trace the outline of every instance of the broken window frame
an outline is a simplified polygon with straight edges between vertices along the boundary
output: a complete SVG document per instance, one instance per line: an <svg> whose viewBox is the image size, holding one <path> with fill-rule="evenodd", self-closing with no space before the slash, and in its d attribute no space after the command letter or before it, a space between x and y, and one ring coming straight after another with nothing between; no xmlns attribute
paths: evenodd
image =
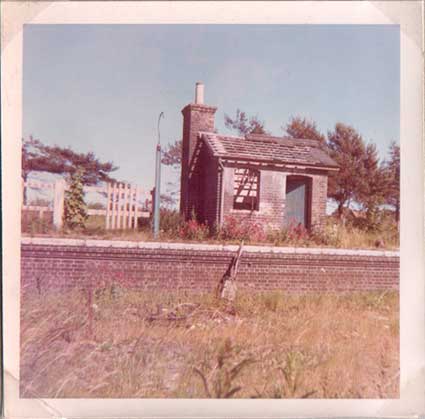
<svg viewBox="0 0 425 419"><path fill-rule="evenodd" d="M244 167L236 167L234 170L233 193L233 210L238 211L259 211L260 185L260 170L254 168ZM245 199L246 202L237 202L237 199L246 196L240 194L244 191L248 191L246 197L251 199ZM256 186L255 190L252 186Z"/></svg>

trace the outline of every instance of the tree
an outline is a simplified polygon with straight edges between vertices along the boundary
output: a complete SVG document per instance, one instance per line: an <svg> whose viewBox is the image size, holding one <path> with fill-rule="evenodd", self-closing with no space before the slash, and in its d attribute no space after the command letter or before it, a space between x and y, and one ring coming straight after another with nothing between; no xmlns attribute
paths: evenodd
<svg viewBox="0 0 425 419"><path fill-rule="evenodd" d="M400 146L393 142L392 142L389 148L390 160L385 163L385 173L387 177L387 187L385 197L387 203L395 207L395 216L396 222L399 222L400 206Z"/></svg>
<svg viewBox="0 0 425 419"><path fill-rule="evenodd" d="M161 160L162 164L169 166L177 167L181 165L182 144L182 140L177 140L173 143L169 143L162 151L162 155Z"/></svg>
<svg viewBox="0 0 425 419"><path fill-rule="evenodd" d="M286 126L281 128L292 138L297 139L308 139L317 140L321 144L325 144L326 140L325 136L321 133L317 129L315 122L307 120L306 118L302 118L298 116L296 117L292 117L290 121Z"/></svg>
<svg viewBox="0 0 425 419"><path fill-rule="evenodd" d="M69 189L65 192L64 211L64 222L65 226L72 229L85 227L85 223L88 217L84 200L83 180L84 176L84 170L80 168L70 175Z"/></svg>
<svg viewBox="0 0 425 419"><path fill-rule="evenodd" d="M226 129L227 128L237 131L239 135L256 134L267 134L267 131L265 129L265 123L259 120L257 116L248 117L247 114L239 109L237 109L235 118L232 118L226 114L224 115Z"/></svg>
<svg viewBox="0 0 425 419"><path fill-rule="evenodd" d="M341 123L337 123L334 131L328 133L328 145L329 154L339 166L339 171L329 177L329 196L337 202L338 206L338 216L342 216L344 206L349 206L353 200L362 201L366 194L367 187L368 167L373 167L373 149L368 151L362 138L352 127Z"/></svg>
<svg viewBox="0 0 425 419"><path fill-rule="evenodd" d="M384 165L379 163L379 159L377 150L375 144L368 144L366 147L364 160L363 162L365 175L362 181L360 189L357 195L358 200L366 211L366 219L368 228L372 230L378 228L379 222L379 206L384 203L387 189L388 189L388 178L386 175Z"/></svg>
<svg viewBox="0 0 425 419"><path fill-rule="evenodd" d="M84 185L94 185L102 181L110 181L115 180L110 177L110 173L118 169L112 162L102 163L92 152L86 153L77 153L68 147L64 148L57 146L49 146L30 136L28 140L22 139L22 178L26 181L30 172L35 171L41 171L63 175L67 174L72 176L78 169L82 169L82 181Z"/></svg>

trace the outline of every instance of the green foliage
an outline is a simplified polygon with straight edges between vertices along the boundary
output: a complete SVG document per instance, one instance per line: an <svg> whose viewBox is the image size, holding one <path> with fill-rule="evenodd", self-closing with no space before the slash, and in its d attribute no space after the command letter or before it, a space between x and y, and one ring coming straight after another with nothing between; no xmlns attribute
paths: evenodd
<svg viewBox="0 0 425 419"><path fill-rule="evenodd" d="M77 153L68 147L64 148L57 146L49 146L30 136L28 140L23 138L22 143L22 175L25 181L31 171L41 171L58 174L66 174L70 175L74 174L77 170L76 168L81 168L85 171L82 176L82 182L86 185L94 185L101 181L111 181L110 173L118 169L112 162L101 163L93 152L85 153Z"/></svg>
<svg viewBox="0 0 425 419"><path fill-rule="evenodd" d="M210 230L208 225L200 223L194 218L191 218L190 220L182 222L180 226L179 233L180 238L185 239L201 241L206 240L210 235Z"/></svg>
<svg viewBox="0 0 425 419"><path fill-rule="evenodd" d="M232 215L227 215L224 219L223 225L217 230L217 238L221 240L243 240L249 242L260 242L266 240L266 235L263 226L259 223L252 220L248 217L244 218L239 218Z"/></svg>
<svg viewBox="0 0 425 419"><path fill-rule="evenodd" d="M70 180L69 189L65 192L64 213L64 221L65 227L72 229L84 229L87 218L86 206L84 201L83 178L84 173L82 169L79 169L70 176Z"/></svg>
<svg viewBox="0 0 425 419"><path fill-rule="evenodd" d="M362 187L358 195L358 199L363 205L366 211L367 228L370 230L375 230L379 229L381 212L378 207L384 203L386 192L388 188L388 178L385 172L385 168L383 164L379 164L379 159L375 144L368 144L366 148L366 155L364 161L366 175Z"/></svg>
<svg viewBox="0 0 425 419"><path fill-rule="evenodd" d="M268 134L265 129L265 125L264 121L259 120L258 116L249 116L244 112L237 108L235 117L233 118L226 114L224 116L226 128L236 131L239 135L256 134Z"/></svg>
<svg viewBox="0 0 425 419"><path fill-rule="evenodd" d="M314 121L307 120L306 118L302 118L298 116L296 117L292 117L291 121L284 127L281 128L292 138L297 139L309 139L318 141L321 144L325 144L326 140L325 136L318 130Z"/></svg>
<svg viewBox="0 0 425 419"><path fill-rule="evenodd" d="M168 166L172 166L176 167L181 165L182 142L182 140L176 140L173 144L169 144L162 150L162 154L161 163L166 165Z"/></svg>
<svg viewBox="0 0 425 419"><path fill-rule="evenodd" d="M384 202L396 207L396 221L398 221L399 203L400 148L394 142L390 147L390 158L388 162L380 163L377 150L374 144L366 144L361 136L353 127L340 123L336 124L334 131L328 132L327 142L325 137L317 128L315 122L299 117L295 117L283 128L290 137L304 139L313 139L320 142L339 165L340 171L329 177L329 196L337 202L339 218L343 216L344 208L349 207L350 203L354 201L360 204L367 214L363 229L374 231L379 230L381 213L379 208Z"/></svg>
<svg viewBox="0 0 425 419"><path fill-rule="evenodd" d="M172 210L161 208L160 213L160 229L161 233L166 235L170 237L170 238L174 238L178 237L181 225L183 221L182 217L178 210Z"/></svg>
<svg viewBox="0 0 425 419"><path fill-rule="evenodd" d="M339 165L339 172L338 172L329 177L329 196L335 200L338 204L338 215L342 218L344 206L349 207L350 203L354 201L361 203L368 213L370 222L374 222L374 213L377 206L383 202L385 187L385 177L379 162L376 146L372 144L366 145L360 134L352 127L337 122L334 132L328 132L328 148L330 155Z"/></svg>
<svg viewBox="0 0 425 419"><path fill-rule="evenodd" d="M390 145L389 154L390 152L390 157L389 161L385 162L384 165L385 174L387 178L387 187L385 197L387 203L395 207L395 217L397 222L399 221L400 199L400 147L394 142Z"/></svg>
<svg viewBox="0 0 425 419"><path fill-rule="evenodd" d="M291 224L279 230L273 230L268 232L267 239L276 245L281 245L281 244L297 246L305 246L313 242L311 233L302 225Z"/></svg>
<svg viewBox="0 0 425 419"><path fill-rule="evenodd" d="M230 338L227 338L219 348L216 355L216 361L212 366L208 359L205 359L203 366L200 368L193 368L193 372L201 378L206 396L210 398L230 398L240 391L242 387L235 384L236 379L240 376L243 370L249 365L255 362L251 357L245 357L239 359L240 349L233 346Z"/></svg>

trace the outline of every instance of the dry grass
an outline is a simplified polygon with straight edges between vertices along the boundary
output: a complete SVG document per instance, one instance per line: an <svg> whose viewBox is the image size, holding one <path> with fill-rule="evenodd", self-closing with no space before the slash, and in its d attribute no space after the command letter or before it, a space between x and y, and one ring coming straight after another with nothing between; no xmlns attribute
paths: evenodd
<svg viewBox="0 0 425 419"><path fill-rule="evenodd" d="M93 328L90 332L86 293L77 290L61 295L23 295L22 300L21 323L21 397L126 398L144 397L197 398L211 397L268 398L392 398L399 396L399 317L398 294L393 292L337 295L289 295L281 293L241 294L236 303L236 315L227 314L224 308L210 296L185 293L167 294L121 290L118 294L106 289L95 292L92 305ZM177 306L179 310L169 311Z"/></svg>

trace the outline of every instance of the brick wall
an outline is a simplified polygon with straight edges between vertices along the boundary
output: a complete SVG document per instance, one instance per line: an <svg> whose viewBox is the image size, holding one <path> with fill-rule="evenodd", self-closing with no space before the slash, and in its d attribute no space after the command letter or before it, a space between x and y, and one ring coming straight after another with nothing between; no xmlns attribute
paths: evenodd
<svg viewBox="0 0 425 419"><path fill-rule="evenodd" d="M234 178L234 167L226 167L224 171L224 199L223 212L224 216L229 215L239 219L248 219L264 225L271 229L281 229L285 224L285 206L286 184L286 177L293 174L287 172L267 170L261 170L260 175L259 203L259 211L233 210ZM327 175L318 174L302 173L301 175L311 179L311 212L309 216L312 228L322 225L326 212L327 190Z"/></svg>
<svg viewBox="0 0 425 419"><path fill-rule="evenodd" d="M196 200L197 197L190 194L189 187L189 167L198 142L198 137L199 131L203 131L214 132L214 116L217 108L209 106L197 104L189 104L182 110L183 118L182 154L181 175L181 200L180 198L181 211L188 219L191 215L190 213L191 201ZM196 187L198 186L192 186L191 188Z"/></svg>
<svg viewBox="0 0 425 419"><path fill-rule="evenodd" d="M219 222L218 218L219 212L220 190L219 186L219 168L217 159L210 156L206 148L205 144L202 142L198 144L197 157L197 161L192 174L189 180L190 197L189 202L189 214L191 215L193 209L199 222L208 224L208 227L215 228Z"/></svg>
<svg viewBox="0 0 425 419"><path fill-rule="evenodd" d="M284 173L275 171L265 170L260 170L259 195L259 211L239 210L233 209L234 193L234 167L226 167L224 170L224 192L223 215L230 215L238 219L248 219L258 223L264 225L271 229L279 229L283 226L284 214L285 190L285 183L286 179Z"/></svg>
<svg viewBox="0 0 425 419"><path fill-rule="evenodd" d="M23 238L21 248L21 284L24 290L36 292L38 283L42 290L61 290L95 282L102 285L111 281L125 286L146 289L176 290L180 289L202 291L212 290L225 271L237 247L233 246L127 242L59 239L37 239ZM246 246L240 266L238 281L240 288L259 290L282 290L294 292L317 291L353 291L399 289L399 252L377 251L363 251L332 249L304 249Z"/></svg>
<svg viewBox="0 0 425 419"><path fill-rule="evenodd" d="M327 175L320 175L316 174L314 175L307 175L312 179L311 208L311 226L313 229L319 227L323 225L326 212L327 191L328 179Z"/></svg>

